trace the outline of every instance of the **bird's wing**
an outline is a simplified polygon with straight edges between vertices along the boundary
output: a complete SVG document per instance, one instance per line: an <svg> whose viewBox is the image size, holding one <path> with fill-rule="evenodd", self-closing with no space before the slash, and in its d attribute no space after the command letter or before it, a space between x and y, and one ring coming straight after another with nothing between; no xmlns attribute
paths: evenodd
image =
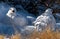
<svg viewBox="0 0 60 39"><path fill-rule="evenodd" d="M35 23L40 21L43 17L42 15L40 16L38 16L34 22Z"/></svg>

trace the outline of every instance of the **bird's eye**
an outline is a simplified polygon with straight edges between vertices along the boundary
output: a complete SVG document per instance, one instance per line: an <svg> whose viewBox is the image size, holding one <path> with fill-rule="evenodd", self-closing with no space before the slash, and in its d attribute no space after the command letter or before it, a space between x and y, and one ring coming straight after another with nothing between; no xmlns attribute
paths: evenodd
<svg viewBox="0 0 60 39"><path fill-rule="evenodd" d="M11 12L16 12L14 10Z"/></svg>

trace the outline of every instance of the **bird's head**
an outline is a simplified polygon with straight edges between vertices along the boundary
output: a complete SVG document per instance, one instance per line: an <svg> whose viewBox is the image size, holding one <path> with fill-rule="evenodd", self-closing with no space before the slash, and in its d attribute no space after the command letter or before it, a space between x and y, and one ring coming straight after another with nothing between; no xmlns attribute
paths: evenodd
<svg viewBox="0 0 60 39"><path fill-rule="evenodd" d="M16 15L16 9L13 7L11 7L6 15L11 18L13 19Z"/></svg>
<svg viewBox="0 0 60 39"><path fill-rule="evenodd" d="M48 13L52 13L54 11L52 9L48 8L48 10L47 8L45 12Z"/></svg>

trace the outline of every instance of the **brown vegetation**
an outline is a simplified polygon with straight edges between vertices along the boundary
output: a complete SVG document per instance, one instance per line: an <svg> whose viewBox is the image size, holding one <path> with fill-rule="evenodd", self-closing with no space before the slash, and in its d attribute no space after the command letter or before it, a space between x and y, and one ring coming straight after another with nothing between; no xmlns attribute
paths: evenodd
<svg viewBox="0 0 60 39"><path fill-rule="evenodd" d="M56 31L56 32L49 30L51 29L46 29L45 31L41 32L36 32L36 31L29 36L28 39L60 39L60 38L59 35L60 37L60 32Z"/></svg>
<svg viewBox="0 0 60 39"><path fill-rule="evenodd" d="M49 30L51 29L47 29L42 32L36 32L36 31L29 35L30 36L25 37L25 39L60 39L60 32L56 31L56 32ZM19 34L14 35L10 36L10 39L21 39L21 35ZM4 39L5 36L1 35L0 34L0 39Z"/></svg>

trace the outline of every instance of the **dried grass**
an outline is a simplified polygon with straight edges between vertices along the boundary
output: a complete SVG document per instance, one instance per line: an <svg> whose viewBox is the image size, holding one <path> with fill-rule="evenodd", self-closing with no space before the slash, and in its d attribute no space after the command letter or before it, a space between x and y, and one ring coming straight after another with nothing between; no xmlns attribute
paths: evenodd
<svg viewBox="0 0 60 39"><path fill-rule="evenodd" d="M42 32L36 32L36 29L35 31L35 32L34 32L25 38L26 39L60 39L60 32L56 31L56 32L50 30L50 29L46 29ZM19 34L14 35L10 36L10 39L21 39L21 35ZM2 35L0 35L0 39L4 39L4 36Z"/></svg>

